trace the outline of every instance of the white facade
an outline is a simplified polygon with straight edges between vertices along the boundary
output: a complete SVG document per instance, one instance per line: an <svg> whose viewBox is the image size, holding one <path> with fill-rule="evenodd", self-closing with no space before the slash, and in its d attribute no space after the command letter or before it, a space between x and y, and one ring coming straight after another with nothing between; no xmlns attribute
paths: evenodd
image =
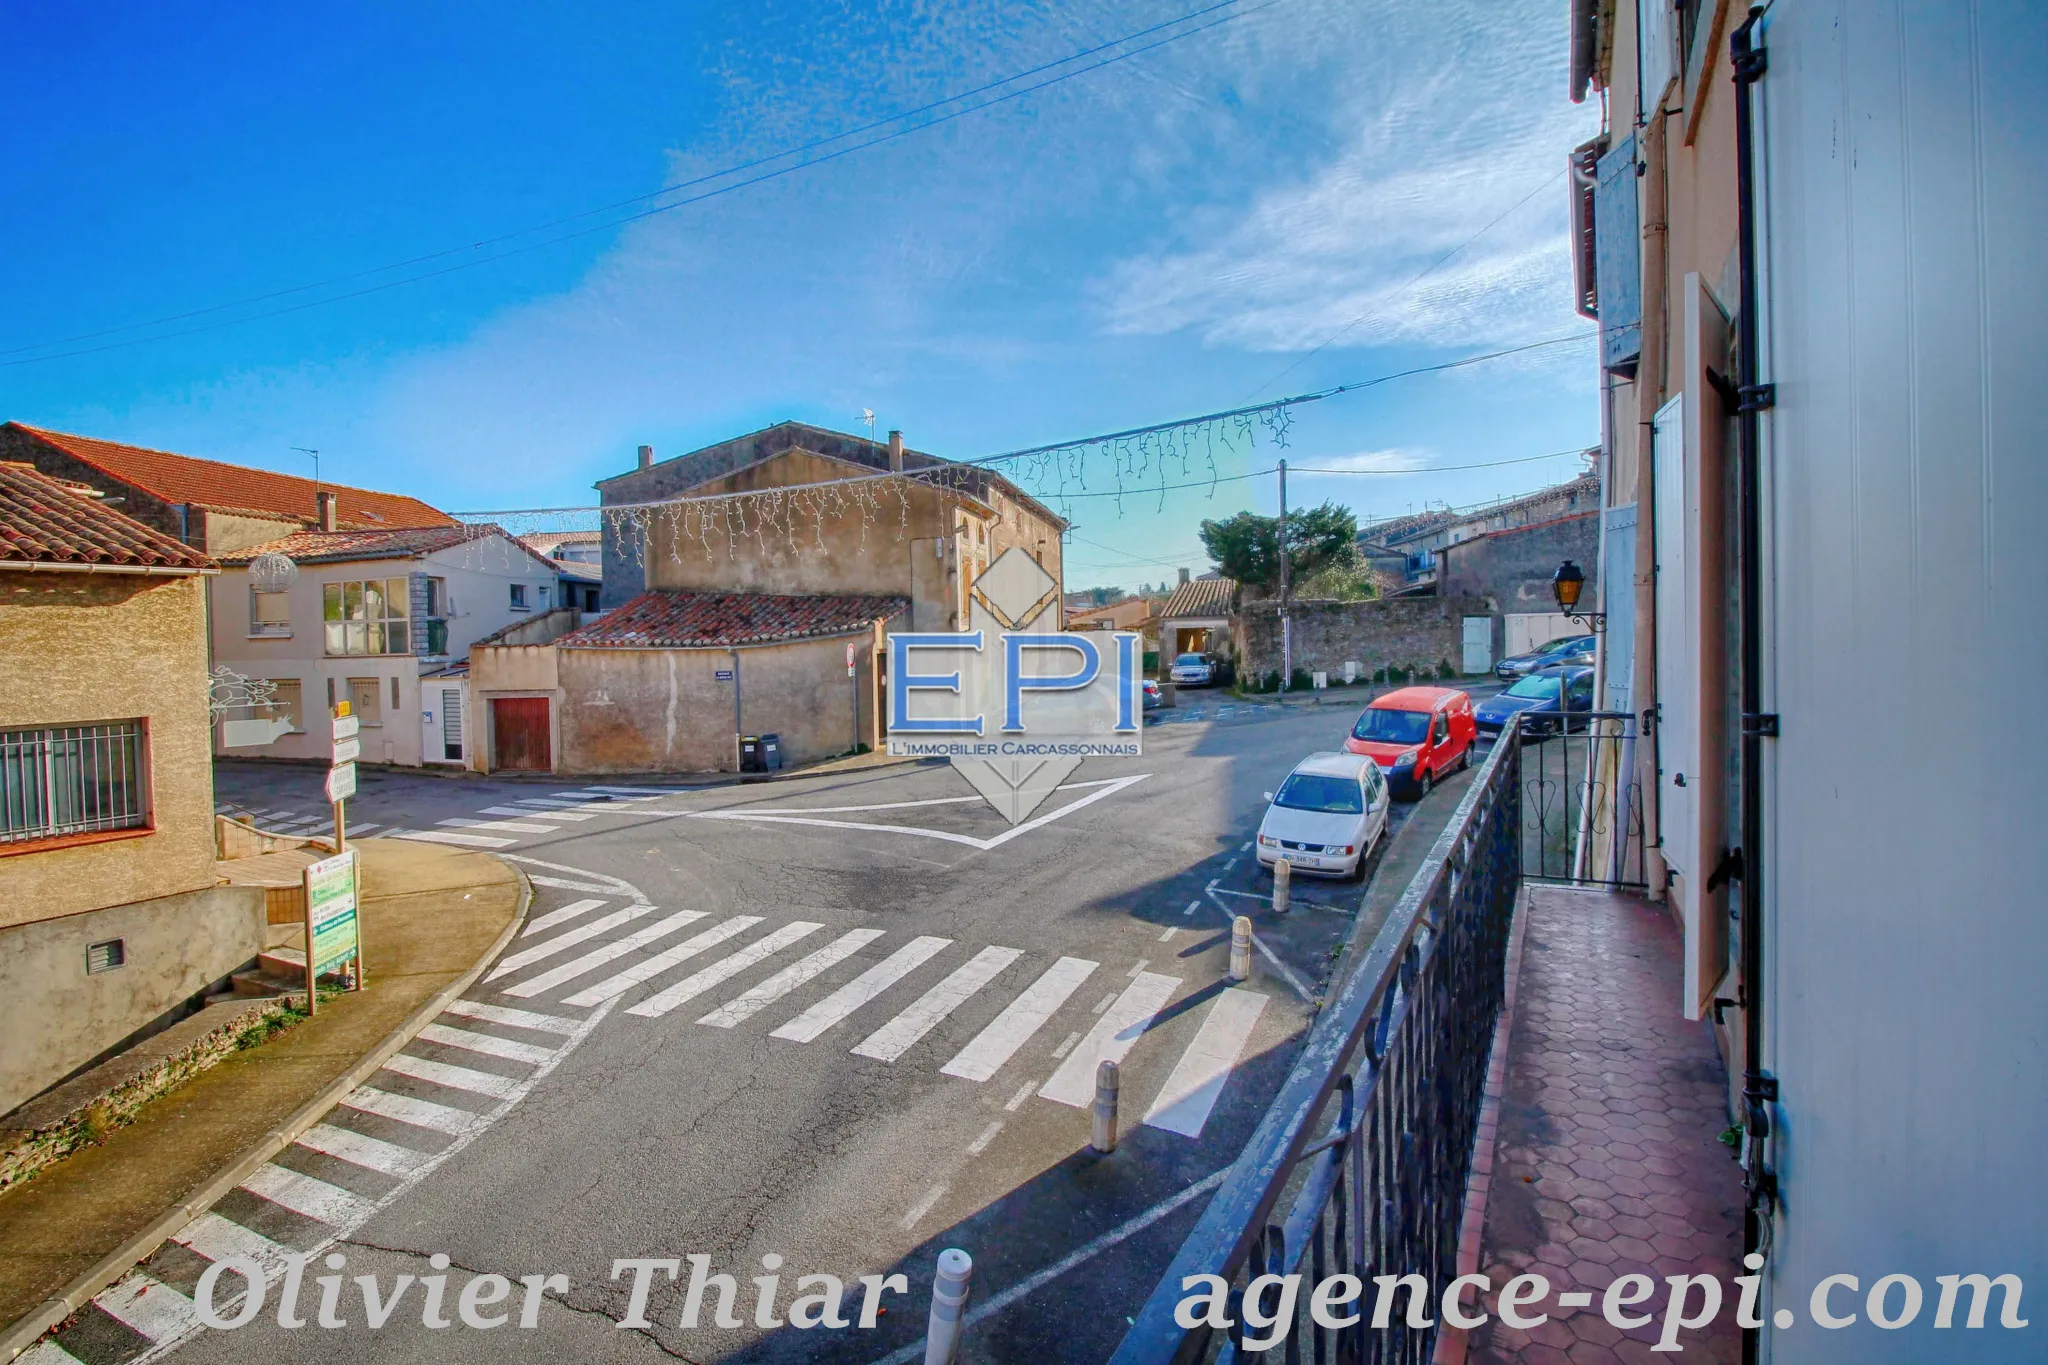
<svg viewBox="0 0 2048 1365"><path fill-rule="evenodd" d="M466 659L473 641L553 608L559 588L555 568L506 536L494 534L423 554L299 563L296 580L280 600L253 593L247 566L226 566L211 585L210 614L213 661L247 677L279 684L274 711L293 714L295 729L263 747L228 749L216 738L217 755L324 760L330 753L325 717L332 702L349 699L361 721L361 762L401 765L464 764L467 754L448 755L445 691L460 683L420 676ZM392 619L399 652L347 652L368 646L345 633L335 649L324 616L328 586L365 583L403 584L406 613L402 627ZM439 623L428 651L414 622L421 618Z"/></svg>

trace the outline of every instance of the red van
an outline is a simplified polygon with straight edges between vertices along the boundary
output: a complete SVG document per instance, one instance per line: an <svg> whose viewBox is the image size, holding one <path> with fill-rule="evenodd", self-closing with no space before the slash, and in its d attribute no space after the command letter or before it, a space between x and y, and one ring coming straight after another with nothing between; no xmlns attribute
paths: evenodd
<svg viewBox="0 0 2048 1365"><path fill-rule="evenodd" d="M1374 700L1360 715L1345 746L1349 752L1371 756L1384 771L1391 789L1397 794L1419 797L1426 794L1443 775L1466 767L1477 732L1473 705L1468 693L1454 688L1415 686L1392 691Z"/></svg>

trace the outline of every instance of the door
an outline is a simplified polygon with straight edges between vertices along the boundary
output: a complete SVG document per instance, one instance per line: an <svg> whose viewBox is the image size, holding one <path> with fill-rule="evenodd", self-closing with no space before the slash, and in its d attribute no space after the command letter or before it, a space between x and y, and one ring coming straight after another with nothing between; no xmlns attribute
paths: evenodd
<svg viewBox="0 0 2048 1365"><path fill-rule="evenodd" d="M460 761L464 758L463 739L463 694L461 688L445 687L441 691L441 721L443 756L447 761Z"/></svg>
<svg viewBox="0 0 2048 1365"><path fill-rule="evenodd" d="M1689 784L1695 780L1696 688L1693 684L1687 545L1689 521L1683 434L1685 397L1680 393L1655 414L1652 437L1655 573L1655 636L1658 715L1655 728L1658 771L1658 829L1665 863L1681 877L1694 871L1696 825Z"/></svg>
<svg viewBox="0 0 2048 1365"><path fill-rule="evenodd" d="M1431 731L1429 752L1427 762L1431 772L1440 776L1449 768L1454 758L1451 726L1448 712L1439 710L1436 714Z"/></svg>
<svg viewBox="0 0 2048 1365"><path fill-rule="evenodd" d="M1485 674L1493 667L1492 644L1493 623L1491 616L1464 616L1462 623L1462 672L1467 675Z"/></svg>
<svg viewBox="0 0 2048 1365"><path fill-rule="evenodd" d="M491 705L497 770L550 771L552 767L548 698L493 698Z"/></svg>

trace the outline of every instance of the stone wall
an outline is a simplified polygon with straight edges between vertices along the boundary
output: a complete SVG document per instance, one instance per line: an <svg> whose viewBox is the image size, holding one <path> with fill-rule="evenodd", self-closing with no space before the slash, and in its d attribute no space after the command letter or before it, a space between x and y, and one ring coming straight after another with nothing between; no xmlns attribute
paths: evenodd
<svg viewBox="0 0 2048 1365"><path fill-rule="evenodd" d="M1485 600L1476 598L1412 597L1355 602L1295 601L1290 606L1293 666L1311 673L1321 669L1340 679L1346 660L1357 661L1368 679L1383 667L1433 674L1446 662L1455 670L1462 657L1462 617L1490 614ZM1235 620L1239 675L1247 682L1280 670L1280 636L1277 601L1246 602Z"/></svg>

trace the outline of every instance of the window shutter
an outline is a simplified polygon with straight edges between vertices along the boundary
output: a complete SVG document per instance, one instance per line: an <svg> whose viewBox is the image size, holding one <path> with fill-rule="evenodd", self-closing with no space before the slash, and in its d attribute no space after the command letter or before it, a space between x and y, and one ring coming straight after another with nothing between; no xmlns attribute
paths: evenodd
<svg viewBox="0 0 2048 1365"><path fill-rule="evenodd" d="M1640 227L1635 142L1631 135L1598 160L1594 215L1597 293L1603 369L1633 377L1641 352L1641 294Z"/></svg>

